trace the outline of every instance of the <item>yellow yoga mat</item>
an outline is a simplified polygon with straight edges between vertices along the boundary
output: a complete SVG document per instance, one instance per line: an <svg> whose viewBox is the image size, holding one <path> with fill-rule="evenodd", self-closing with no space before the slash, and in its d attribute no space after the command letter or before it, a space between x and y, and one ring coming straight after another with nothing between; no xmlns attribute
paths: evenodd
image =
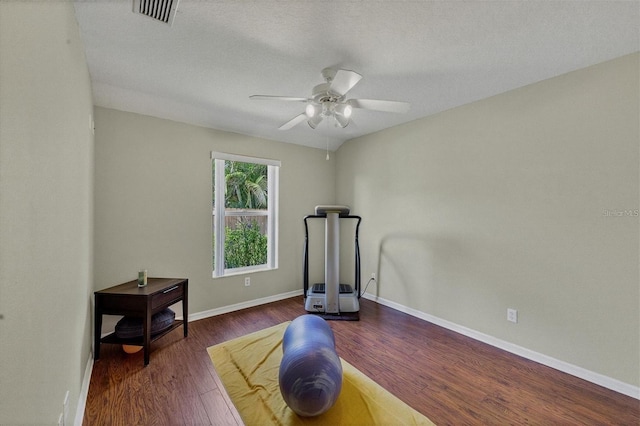
<svg viewBox="0 0 640 426"><path fill-rule="evenodd" d="M287 406L279 390L278 377L279 368L282 357L282 338L285 330L289 323L283 323L278 325L228 341L208 348L208 352L226 390L243 420L247 426L275 424L281 425L434 425L429 419L412 408L387 391L347 362L341 359L343 370L342 390L335 405L322 415L314 417L300 417Z"/></svg>

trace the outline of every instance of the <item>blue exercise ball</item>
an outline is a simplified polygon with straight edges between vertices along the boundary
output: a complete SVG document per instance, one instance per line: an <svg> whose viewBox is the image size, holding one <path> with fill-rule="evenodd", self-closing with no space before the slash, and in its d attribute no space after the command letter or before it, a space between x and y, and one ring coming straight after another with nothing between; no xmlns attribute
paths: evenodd
<svg viewBox="0 0 640 426"><path fill-rule="evenodd" d="M296 413L301 416L310 417L322 414L328 410L335 404L342 387L342 367L340 359L335 350L335 339L331 329L324 319L313 315L304 315L295 319L286 329L283 339L283 357L280 365L279 376L280 391L287 405Z"/></svg>
<svg viewBox="0 0 640 426"><path fill-rule="evenodd" d="M292 321L285 331L282 344L283 352L286 352L288 348L298 345L307 345L311 343L315 346L327 346L335 349L335 340L333 332L327 322L322 318L315 315L307 314L298 317Z"/></svg>

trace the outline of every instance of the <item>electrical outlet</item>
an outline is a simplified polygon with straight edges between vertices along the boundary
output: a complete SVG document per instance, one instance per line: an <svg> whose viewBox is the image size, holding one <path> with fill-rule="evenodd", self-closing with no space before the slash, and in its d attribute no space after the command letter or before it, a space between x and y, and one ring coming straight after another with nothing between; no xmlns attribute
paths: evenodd
<svg viewBox="0 0 640 426"><path fill-rule="evenodd" d="M376 274L377 273L373 272L371 274L371 279L376 280Z"/></svg>
<svg viewBox="0 0 640 426"><path fill-rule="evenodd" d="M516 323L518 322L518 314L516 309L508 308L507 311L507 320L511 322Z"/></svg>
<svg viewBox="0 0 640 426"><path fill-rule="evenodd" d="M244 281L244 285L247 287L251 285L250 278L251 277L245 277Z"/></svg>

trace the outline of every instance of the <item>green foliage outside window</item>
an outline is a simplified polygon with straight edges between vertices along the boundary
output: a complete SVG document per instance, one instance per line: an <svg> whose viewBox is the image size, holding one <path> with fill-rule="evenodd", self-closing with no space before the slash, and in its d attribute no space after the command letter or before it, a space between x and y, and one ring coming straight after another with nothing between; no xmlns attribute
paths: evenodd
<svg viewBox="0 0 640 426"><path fill-rule="evenodd" d="M235 228L226 227L225 242L225 268L229 269L234 268L258 265L264 265L267 261L267 236L261 233L259 224L254 220L248 222L240 221Z"/></svg>
<svg viewBox="0 0 640 426"><path fill-rule="evenodd" d="M225 161L225 208L255 209L266 209L268 200L267 181L267 166L259 164L239 162L235 161ZM213 200L215 203L215 187L213 193ZM212 170L215 175L215 164Z"/></svg>

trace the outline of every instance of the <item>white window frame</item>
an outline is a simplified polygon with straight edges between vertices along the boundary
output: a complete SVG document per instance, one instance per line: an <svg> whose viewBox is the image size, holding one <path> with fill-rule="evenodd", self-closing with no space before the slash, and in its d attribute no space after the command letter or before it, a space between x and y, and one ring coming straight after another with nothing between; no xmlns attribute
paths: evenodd
<svg viewBox="0 0 640 426"><path fill-rule="evenodd" d="M274 269L278 269L278 237L279 171L282 162L277 160L260 158L212 151L211 156L212 161L215 165L214 190L216 194L224 193L226 189L224 162L231 161L267 165L268 204L267 209L267 260L266 264L238 268L224 269L225 231L225 218L228 214L225 210L224 202L214 204L212 213L213 217L213 232L216 239L213 246L215 263L212 273L213 278ZM230 214L234 216L261 216L265 214L246 211L240 211ZM224 199L224 195L220 197L216 196L216 200Z"/></svg>

